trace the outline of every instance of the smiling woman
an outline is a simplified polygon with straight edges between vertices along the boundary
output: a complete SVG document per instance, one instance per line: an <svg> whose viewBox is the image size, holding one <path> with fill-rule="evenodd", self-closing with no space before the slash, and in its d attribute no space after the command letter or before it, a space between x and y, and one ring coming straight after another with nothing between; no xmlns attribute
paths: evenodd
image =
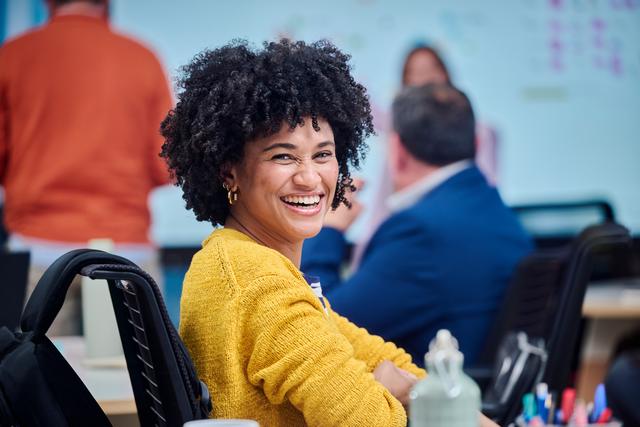
<svg viewBox="0 0 640 427"><path fill-rule="evenodd" d="M369 105L364 87L354 81L349 70L348 57L328 42L311 43L284 41L266 44L259 52L240 42L200 54L184 68L176 107L163 122L161 131L167 140L162 151L189 207L198 218L225 227L210 234L193 260L184 282L181 304L180 332L193 357L199 374L212 392L215 418L252 418L267 426L311 425L406 426L405 405L409 388L425 372L414 365L406 352L368 333L332 311L329 302L324 299L318 279L304 276L299 269L303 240L319 233L326 211L346 202L345 191L353 191L349 166L357 166L365 150L364 140L373 130Z"/></svg>

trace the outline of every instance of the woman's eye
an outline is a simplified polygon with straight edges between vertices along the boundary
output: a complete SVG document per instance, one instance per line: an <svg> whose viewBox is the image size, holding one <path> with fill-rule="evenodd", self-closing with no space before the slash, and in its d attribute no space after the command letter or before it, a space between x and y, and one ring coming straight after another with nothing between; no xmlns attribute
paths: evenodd
<svg viewBox="0 0 640 427"><path fill-rule="evenodd" d="M317 153L315 157L315 158L320 159L327 159L332 157L333 155L334 154L330 151L322 151L324 152Z"/></svg>
<svg viewBox="0 0 640 427"><path fill-rule="evenodd" d="M294 158L294 157L288 154L284 154L277 154L272 157L273 160L290 161L296 160Z"/></svg>

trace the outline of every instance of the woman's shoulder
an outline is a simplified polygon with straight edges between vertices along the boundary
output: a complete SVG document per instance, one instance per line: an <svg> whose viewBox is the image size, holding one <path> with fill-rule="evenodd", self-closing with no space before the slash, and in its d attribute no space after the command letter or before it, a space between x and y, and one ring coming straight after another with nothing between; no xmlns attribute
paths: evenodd
<svg viewBox="0 0 640 427"><path fill-rule="evenodd" d="M258 243L248 236L238 231L231 229L220 228L214 231L204 240L202 248L194 259L201 258L205 259L209 262L214 261L220 267L230 269L239 281L245 281L264 276L277 276L302 278L301 274L287 258L278 252Z"/></svg>

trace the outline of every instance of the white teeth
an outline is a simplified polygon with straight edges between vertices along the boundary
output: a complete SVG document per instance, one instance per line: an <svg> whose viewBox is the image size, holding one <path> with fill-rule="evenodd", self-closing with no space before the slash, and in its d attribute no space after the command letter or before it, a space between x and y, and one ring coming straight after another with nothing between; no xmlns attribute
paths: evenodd
<svg viewBox="0 0 640 427"><path fill-rule="evenodd" d="M303 205L314 205L320 202L320 195L313 195L311 196L286 196L281 199L288 203L298 204Z"/></svg>

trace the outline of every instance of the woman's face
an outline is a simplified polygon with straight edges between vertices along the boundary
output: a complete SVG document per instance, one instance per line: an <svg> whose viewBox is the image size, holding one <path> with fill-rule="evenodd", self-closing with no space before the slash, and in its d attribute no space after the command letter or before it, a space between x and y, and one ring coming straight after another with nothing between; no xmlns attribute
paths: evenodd
<svg viewBox="0 0 640 427"><path fill-rule="evenodd" d="M279 132L270 136L251 141L246 144L242 162L231 169L232 181L227 183L238 187L238 199L231 208L231 215L265 244L300 243L306 238L312 237L320 231L324 217L331 205L335 192L338 175L338 163L336 158L334 135L329 123L323 119L317 120L321 130L315 132L310 118L305 118L305 124L290 131L288 124L284 124Z"/></svg>
<svg viewBox="0 0 640 427"><path fill-rule="evenodd" d="M406 68L405 80L404 84L407 86L420 86L429 83L433 83L442 84L447 83L447 77L446 73L432 54L426 51L416 51L409 59Z"/></svg>

